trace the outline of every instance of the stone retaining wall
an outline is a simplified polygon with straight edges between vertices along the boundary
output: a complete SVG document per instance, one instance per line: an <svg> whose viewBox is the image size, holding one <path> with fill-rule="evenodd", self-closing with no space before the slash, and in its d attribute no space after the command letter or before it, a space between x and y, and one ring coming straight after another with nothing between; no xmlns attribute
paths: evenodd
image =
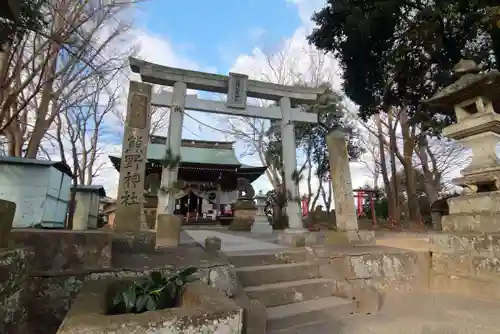
<svg viewBox="0 0 500 334"><path fill-rule="evenodd" d="M106 231L63 231L27 229L11 231L11 244L25 246L33 252L18 249L5 252L0 259L0 291L10 291L9 295L0 292L0 300L7 310L2 316L10 322L22 323L15 316L28 314L27 327L22 333L38 334L55 333L75 298L85 282L106 278L126 278L143 277L154 271L168 272L186 267L193 266L199 269L196 275L204 282L228 297L233 297L236 290L236 278L228 262L220 260L216 255L206 253L200 248L193 245L185 245L173 249L154 252L154 233L145 232L135 235L115 235ZM5 290L1 284L8 281L13 286ZM18 296L21 290L26 292L24 300ZM16 282L25 282L24 288ZM32 254L32 258L28 259L28 254ZM2 262L9 264L2 267Z"/></svg>
<svg viewBox="0 0 500 334"><path fill-rule="evenodd" d="M25 333L26 317L27 312L25 308L29 294L26 288L26 284L28 279L28 267L33 255L29 250L22 248L14 249L0 249L0 333L9 333L14 334L21 333Z"/></svg>
<svg viewBox="0 0 500 334"><path fill-rule="evenodd" d="M363 295L372 288L381 293L407 292L418 289L426 289L429 285L430 253L410 251L380 246L336 247L307 247L310 259L318 261L322 277L334 279L336 283L336 295L350 298L363 299Z"/></svg>
<svg viewBox="0 0 500 334"><path fill-rule="evenodd" d="M13 229L9 237L11 245L30 248L33 252L34 256L30 268L30 275L49 275L66 273L70 275L76 272L89 272L95 270L101 270L111 267L111 253L113 237L112 233L100 231L82 231L60 230L28 229Z"/></svg>
<svg viewBox="0 0 500 334"><path fill-rule="evenodd" d="M199 282L191 283L187 285L181 298L180 305L177 307L138 314L107 315L106 303L110 287L118 280L109 279L87 282L73 304L57 333L62 334L83 334L87 333L100 334L108 333L125 334L161 333L168 334L177 334L181 333L190 334L242 334L243 316L243 309L234 302L218 293L212 288Z"/></svg>
<svg viewBox="0 0 500 334"><path fill-rule="evenodd" d="M486 233L482 234L474 233L452 234L441 233L432 235L429 238L433 249L432 258L432 272L430 285L432 289L454 293L466 294L491 299L500 299L500 291L498 287L500 284L500 233Z"/></svg>

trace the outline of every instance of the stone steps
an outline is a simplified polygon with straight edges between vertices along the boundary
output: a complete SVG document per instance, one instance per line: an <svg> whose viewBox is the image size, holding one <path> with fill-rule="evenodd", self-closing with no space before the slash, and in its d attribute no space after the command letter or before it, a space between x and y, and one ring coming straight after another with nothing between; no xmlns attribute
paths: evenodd
<svg viewBox="0 0 500 334"><path fill-rule="evenodd" d="M432 249L432 246L427 238L421 237L390 237L388 238L383 238L375 240L376 245L396 248L417 251L428 251Z"/></svg>
<svg viewBox="0 0 500 334"><path fill-rule="evenodd" d="M268 332L277 333L295 333L299 327L312 322L327 320L335 316L341 316L356 312L357 306L356 301L333 296L336 291L336 282L331 279L322 278L317 264L307 261L307 253L302 249L297 250L267 251L248 253L234 253L226 254L231 262L236 268L236 273L248 297L259 302L266 307L268 316L267 323Z"/></svg>
<svg viewBox="0 0 500 334"><path fill-rule="evenodd" d="M267 251L250 253L246 252L235 252L227 254L231 263L237 268L242 267L263 266L267 265L306 262L306 252L303 250L285 250L283 251L279 251L271 252Z"/></svg>
<svg viewBox="0 0 500 334"><path fill-rule="evenodd" d="M304 326L309 326L309 324L326 322L329 320L350 314L355 313L357 308L355 302L347 299L332 296L324 298L285 305L267 308L268 320L267 329L268 333L301 333Z"/></svg>
<svg viewBox="0 0 500 334"><path fill-rule="evenodd" d="M307 262L303 262L299 263L278 264L259 266L241 267L236 269L236 272L241 283L245 286L255 286L283 282L304 280L305 279L319 278L320 274L318 266L313 263Z"/></svg>
<svg viewBox="0 0 500 334"><path fill-rule="evenodd" d="M267 307L278 306L326 297L332 296L335 291L335 283L333 280L320 278L288 282L283 282L258 286L246 287L245 291L251 299L256 299L263 303Z"/></svg>

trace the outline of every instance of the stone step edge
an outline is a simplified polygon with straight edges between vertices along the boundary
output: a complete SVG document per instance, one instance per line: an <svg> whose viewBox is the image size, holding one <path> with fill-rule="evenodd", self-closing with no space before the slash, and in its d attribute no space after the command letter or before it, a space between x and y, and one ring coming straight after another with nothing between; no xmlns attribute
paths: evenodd
<svg viewBox="0 0 500 334"><path fill-rule="evenodd" d="M288 288L292 288L306 285L321 284L330 283L334 284L336 282L332 279L320 278L311 278L313 279L308 279L295 281L283 282L269 284L265 284L256 286L248 286L244 288L245 292L259 292L277 289Z"/></svg>
<svg viewBox="0 0 500 334"><path fill-rule="evenodd" d="M281 249L262 250L252 251L229 251L224 254L229 258L236 257L240 258L242 257L265 256L288 255L288 254L292 255L296 255L300 254L301 255L306 253L306 249L296 249L285 248Z"/></svg>
<svg viewBox="0 0 500 334"><path fill-rule="evenodd" d="M316 321L309 321L296 325L279 329L272 330L269 332L266 333L268 334L293 334L300 333L303 329L314 325L318 325L326 323L328 323L328 320L320 320Z"/></svg>
<svg viewBox="0 0 500 334"><path fill-rule="evenodd" d="M300 314L308 313L339 307L351 305L356 307L356 302L348 299L335 296L330 296L332 297L327 297L300 302L289 304L270 307L267 308L268 321L280 320L296 316Z"/></svg>
<svg viewBox="0 0 500 334"><path fill-rule="evenodd" d="M276 269L293 268L298 267L298 268L302 267L317 266L317 264L307 261L303 262L290 263L274 264L265 265L253 266L247 266L235 268L236 273L237 272L249 272L257 270L272 270Z"/></svg>

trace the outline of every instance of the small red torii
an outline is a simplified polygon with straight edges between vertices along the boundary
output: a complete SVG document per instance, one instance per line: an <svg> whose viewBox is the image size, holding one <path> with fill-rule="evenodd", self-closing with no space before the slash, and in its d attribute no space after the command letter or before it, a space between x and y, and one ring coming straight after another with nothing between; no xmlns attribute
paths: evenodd
<svg viewBox="0 0 500 334"><path fill-rule="evenodd" d="M367 195L370 202L371 213L372 217L372 226L375 227L377 226L377 221L375 209L374 195L378 194L380 191L376 189L353 189L354 194L355 193L354 197L356 197L357 201L357 211L358 217L360 217L364 215L363 210L363 200L366 194Z"/></svg>

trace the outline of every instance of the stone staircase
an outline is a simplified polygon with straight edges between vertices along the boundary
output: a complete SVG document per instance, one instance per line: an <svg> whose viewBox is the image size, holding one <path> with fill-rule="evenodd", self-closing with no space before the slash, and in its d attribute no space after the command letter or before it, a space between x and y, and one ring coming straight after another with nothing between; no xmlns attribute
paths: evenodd
<svg viewBox="0 0 500 334"><path fill-rule="evenodd" d="M237 276L249 298L260 301L267 309L267 333L300 333L300 327L310 323L327 320L332 317L338 317L356 312L357 306L355 301L334 296L336 285L334 280L322 278L317 264L307 261L306 251L298 249L275 252L243 253L227 254L231 263L236 267Z"/></svg>

